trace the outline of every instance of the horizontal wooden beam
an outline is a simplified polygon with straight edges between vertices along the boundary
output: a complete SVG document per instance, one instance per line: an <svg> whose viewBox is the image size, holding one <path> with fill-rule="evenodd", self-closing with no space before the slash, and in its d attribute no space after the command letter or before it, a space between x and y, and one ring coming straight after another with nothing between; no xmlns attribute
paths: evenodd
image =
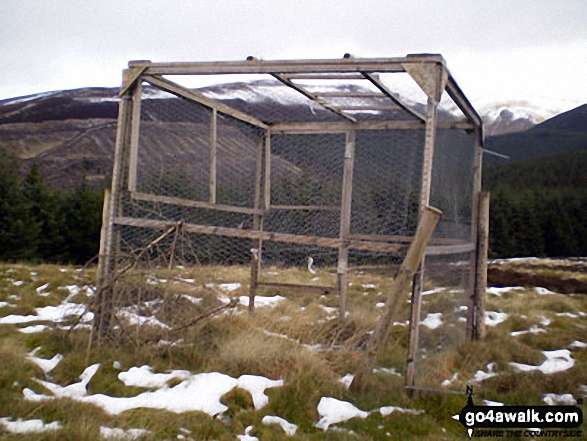
<svg viewBox="0 0 587 441"><path fill-rule="evenodd" d="M306 205L271 205L270 208L272 210L290 210L311 211L340 211L340 206L328 206Z"/></svg>
<svg viewBox="0 0 587 441"><path fill-rule="evenodd" d="M445 90L453 101L457 106L469 120L473 123L476 128L481 128L483 124L482 120L480 116L469 101L460 88L454 79L449 75Z"/></svg>
<svg viewBox="0 0 587 441"><path fill-rule="evenodd" d="M281 82L304 96L309 99L313 102L334 113L352 122L356 122L356 118L333 106L328 103L302 87L294 83L282 75L275 73L271 75Z"/></svg>
<svg viewBox="0 0 587 441"><path fill-rule="evenodd" d="M243 112L237 110L221 102L207 97L203 94L194 90L186 88L178 84L159 76L145 75L143 80L156 87L177 96L191 100L217 111L258 127L265 129L268 127L266 123Z"/></svg>
<svg viewBox="0 0 587 441"><path fill-rule="evenodd" d="M319 97L338 98L361 98L382 99L388 99L388 97L382 93L372 92L315 92L315 95Z"/></svg>
<svg viewBox="0 0 587 441"><path fill-rule="evenodd" d="M374 241L394 243L403 243L408 244L412 242L414 238L413 236L401 235L377 235L355 234L348 236L353 239L368 241ZM430 244L445 245L464 245L469 243L461 239L445 238L432 238L429 242Z"/></svg>
<svg viewBox="0 0 587 441"><path fill-rule="evenodd" d="M339 291L334 287L328 286L314 285L294 284L282 283L266 282L260 281L256 286L265 287L282 288L288 290L300 291L324 295L329 294L335 294Z"/></svg>
<svg viewBox="0 0 587 441"><path fill-rule="evenodd" d="M420 120L420 121L425 122L425 117L421 114L416 111L403 102L400 98L393 93L381 82L377 76L367 72L362 72L366 79L368 80L378 89L396 104L403 109Z"/></svg>
<svg viewBox="0 0 587 441"><path fill-rule="evenodd" d="M301 80L364 80L364 78L361 74L353 73L298 73L296 74L283 74L283 77L290 79Z"/></svg>
<svg viewBox="0 0 587 441"><path fill-rule="evenodd" d="M274 123L269 125L269 129L272 134L321 134L344 133L353 130L425 130L425 123L418 121L397 121L359 121L355 123L339 122L288 122ZM475 127L468 121L448 121L446 122L438 122L437 129L450 130L471 130Z"/></svg>
<svg viewBox="0 0 587 441"><path fill-rule="evenodd" d="M426 256L443 255L460 254L465 253L469 253L475 250L475 246L472 242L460 245L448 245L428 246L426 250Z"/></svg>
<svg viewBox="0 0 587 441"><path fill-rule="evenodd" d="M405 72L403 64L410 63L444 63L444 59L438 55L422 54L424 55L411 55L407 57L387 58L353 58L316 60L312 59L292 60L264 60L252 59L240 61L200 62L173 62L151 63L147 71L148 74L163 75L185 75L194 74L205 75L228 74L247 74L280 73L285 74L308 73L343 73L367 71L372 72ZM129 67L134 67L135 63L131 61Z"/></svg>
<svg viewBox="0 0 587 441"><path fill-rule="evenodd" d="M338 238L327 238L321 237L300 235L233 228L211 226L186 223L183 226L183 230L189 233L193 233L215 235L260 240L264 240L305 245L311 245L332 248L339 248L343 245L343 241ZM113 220L114 224L138 227L160 229L169 228L176 225L178 222L149 219L143 219L127 217L118 217ZM349 249L378 252L395 253L401 251L404 247L400 245L378 242L366 242L350 240L347 245Z"/></svg>
<svg viewBox="0 0 587 441"><path fill-rule="evenodd" d="M263 214L264 210L258 210L251 208L228 205L193 200L182 198L158 195L139 192L130 192L131 199L133 199L151 202L182 206L184 207L199 208L213 210L246 214Z"/></svg>
<svg viewBox="0 0 587 441"><path fill-rule="evenodd" d="M369 111L390 110L399 110L400 108L399 106L390 104L386 105L382 104L379 105L375 104L366 104L362 105L336 105L330 106L335 109L345 111L343 110L350 111Z"/></svg>

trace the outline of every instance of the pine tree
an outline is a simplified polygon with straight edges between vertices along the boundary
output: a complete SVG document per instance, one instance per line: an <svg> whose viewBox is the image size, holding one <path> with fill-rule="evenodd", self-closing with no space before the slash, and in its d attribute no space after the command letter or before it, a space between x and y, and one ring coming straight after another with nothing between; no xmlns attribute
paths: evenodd
<svg viewBox="0 0 587 441"><path fill-rule="evenodd" d="M36 226L37 234L35 238L36 252L36 257L47 262L59 262L63 260L64 254L64 242L63 233L65 229L64 220L61 209L62 202L59 195L49 191L39 171L37 164L33 163L23 183L22 193L28 204L30 215Z"/></svg>
<svg viewBox="0 0 587 441"><path fill-rule="evenodd" d="M3 155L0 159L0 259L10 261L32 259L36 254L36 239L38 235L38 228L30 213L30 207L19 186L18 179L18 166L15 159Z"/></svg>

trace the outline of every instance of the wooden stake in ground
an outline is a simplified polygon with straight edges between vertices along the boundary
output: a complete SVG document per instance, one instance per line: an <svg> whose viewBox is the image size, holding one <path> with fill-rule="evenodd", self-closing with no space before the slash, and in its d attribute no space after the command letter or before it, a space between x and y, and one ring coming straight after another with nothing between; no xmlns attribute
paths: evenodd
<svg viewBox="0 0 587 441"><path fill-rule="evenodd" d="M361 391L368 377L372 372L377 354L388 333L389 329L397 316L405 293L409 290L409 286L412 281L414 274L418 269L423 258L427 245L431 238L439 218L443 212L433 207L425 206L413 241L401 266L394 282L388 293L385 312L381 316L367 348L364 363L359 366L350 387L350 391Z"/></svg>

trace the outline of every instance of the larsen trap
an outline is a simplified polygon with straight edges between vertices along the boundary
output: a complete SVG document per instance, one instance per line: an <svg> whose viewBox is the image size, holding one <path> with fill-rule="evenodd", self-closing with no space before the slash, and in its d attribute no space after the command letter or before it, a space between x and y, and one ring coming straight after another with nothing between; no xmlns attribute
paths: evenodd
<svg viewBox="0 0 587 441"><path fill-rule="evenodd" d="M100 332L112 326L113 308L118 307L114 286L122 273L143 266L170 268L180 265L250 265L250 300L261 290L298 291L338 297L340 321L345 319L350 274L387 271L393 277L412 242L423 207L431 205L443 213L425 253L425 261L413 277L407 386L425 387L426 370L435 368L432 354L465 338L473 338L479 333L480 289L484 282L477 228L483 144L482 121L448 71L440 55L412 55L396 58L276 61L250 59L234 62L180 62L174 63L130 62L121 89L112 186L105 204L100 256L96 326ZM332 269L332 284L285 283L275 269L296 266L312 273L316 267ZM417 360L422 374L416 383L414 367ZM443 323L442 331L431 329L439 322Z"/></svg>

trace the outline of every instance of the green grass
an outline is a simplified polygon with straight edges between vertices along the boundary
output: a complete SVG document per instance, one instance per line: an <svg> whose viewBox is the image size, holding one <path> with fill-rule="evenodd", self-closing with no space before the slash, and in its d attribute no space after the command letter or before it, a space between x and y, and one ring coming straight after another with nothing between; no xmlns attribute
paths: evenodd
<svg viewBox="0 0 587 441"><path fill-rule="evenodd" d="M63 429L53 433L18 435L0 431L0 440L98 439L100 427L143 428L152 432L140 439L177 439L178 435L198 439L233 440L252 424L251 434L263 441L284 439L284 432L278 425L262 425L263 415L276 415L298 425L297 440L464 439L464 429L450 417L466 404L463 396L422 391L410 398L404 388L404 377L379 372L370 377L362 393L349 392L338 380L356 369L363 357L365 346L382 310L374 305L385 300L385 295L392 281L386 272L374 267L374 271L351 272L348 305L349 315L343 323L324 307L338 308L338 297L270 289L258 294L284 296L288 299L273 308L259 308L251 316L243 306L215 315L177 332L156 328L130 326L122 321L113 341L90 345L89 329L64 330L54 325L43 333L23 334L17 329L34 323L0 326L0 416L61 422ZM508 320L489 329L486 342L468 343L461 338L463 323L455 321L467 312L458 311L463 295L449 291L425 297L424 312L442 312L445 323L437 330L420 329L422 342L429 349L419 361L419 385L442 389L441 383L458 373L450 389L463 391L477 370L487 371L487 364L495 362L498 375L474 386L476 404L486 399L512 404L542 404L541 395L548 392L579 394L579 386L587 384L587 349L571 348L575 365L567 371L551 375L515 372L509 361L538 365L545 359L541 351L567 348L575 340L587 341L587 316L578 315L579 311L587 312L587 295L540 295L530 289L489 296L487 310L507 312ZM65 359L49 374L49 381L65 386L79 381L79 376L89 364L102 364L88 386L89 393L125 397L135 396L149 389L124 386L117 374L134 366L150 365L156 373L181 368L195 373L216 371L237 377L246 373L284 380L284 385L265 391L270 398L266 406L256 411L248 392L235 388L221 399L228 409L222 418L213 418L201 412L176 413L150 409L135 409L113 416L94 406L66 399L39 402L25 401L22 390L27 387L38 393L51 394L34 379L45 379L42 370L26 358L39 345L38 357L49 358L60 352ZM202 267L134 272L125 280L119 298L121 305L139 304L142 314L153 314L164 323L177 328L220 305L218 283L240 282L242 286L228 296L248 294L249 267ZM35 308L59 304L71 295L66 286L93 284L94 270L77 271L74 267L43 265L4 265L0 265L0 300L16 305L0 308L0 318L12 314L35 314ZM319 419L317 407L321 397L331 397L351 402L360 409L371 412L365 420L357 418L335 425L343 431L329 430L325 432L314 426ZM404 372L408 335L407 326L394 326L378 357L377 366ZM316 276L300 270L272 268L280 282L333 284L335 277L331 269L321 269ZM377 410L384 405L424 410L420 415L396 412L384 417ZM509 332L529 329L533 324L548 330L543 333L511 336ZM168 281L154 285L144 283L149 275ZM50 295L42 297L35 290L47 282ZM81 304L91 299L83 293L69 299ZM409 304L404 302L399 320L407 320ZM201 303L190 303L183 294L201 298ZM570 311L578 317L557 316ZM175 387L180 380L171 380L169 387ZM547 326L540 323L545 318L551 321ZM144 304L153 300L161 300L155 304Z"/></svg>

